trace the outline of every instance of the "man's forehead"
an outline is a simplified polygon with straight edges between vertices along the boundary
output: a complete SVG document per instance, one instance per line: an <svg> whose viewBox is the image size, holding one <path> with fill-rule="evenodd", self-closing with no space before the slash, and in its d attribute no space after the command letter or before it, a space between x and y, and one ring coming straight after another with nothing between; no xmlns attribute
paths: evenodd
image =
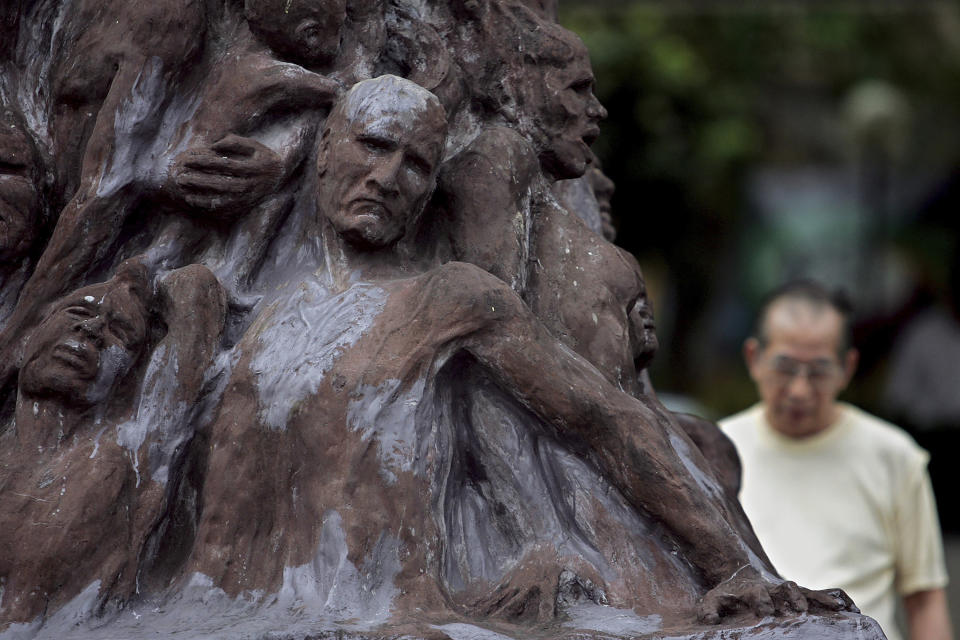
<svg viewBox="0 0 960 640"><path fill-rule="evenodd" d="M387 111L376 113L365 113L350 122L350 128L355 132L369 133L374 134L378 133L396 135L423 124L424 117L416 117L414 113L406 112Z"/></svg>
<svg viewBox="0 0 960 640"><path fill-rule="evenodd" d="M95 285L80 289L64 297L56 306L57 311L73 306L81 306L89 308L97 308L101 305L108 290L101 286Z"/></svg>
<svg viewBox="0 0 960 640"><path fill-rule="evenodd" d="M142 300L125 286L117 286L107 287L95 285L79 290L65 297L54 311L60 311L73 306L81 306L98 311L109 311L137 317L145 316L145 306Z"/></svg>
<svg viewBox="0 0 960 640"><path fill-rule="evenodd" d="M767 310L764 323L764 329L768 342L811 349L822 348L833 350L839 347L844 321L842 315L830 305L813 303L805 300L785 299L773 302Z"/></svg>
<svg viewBox="0 0 960 640"><path fill-rule="evenodd" d="M570 59L560 64L555 64L547 66L545 71L550 76L556 78L564 78L571 82L586 80L591 82L595 79L590 62L589 55L585 47L578 43L574 48L574 53Z"/></svg>
<svg viewBox="0 0 960 640"><path fill-rule="evenodd" d="M349 122L385 119L393 117L431 120L435 118L443 119L443 109L435 96L415 83L391 76L382 77L358 83L347 94L338 108Z"/></svg>
<svg viewBox="0 0 960 640"><path fill-rule="evenodd" d="M350 131L353 137L362 137L366 136L384 139L418 148L426 154L435 154L442 145L443 139L442 132L437 125L437 121L429 119L428 114L411 114L387 113L375 118L370 117L352 122L350 126Z"/></svg>

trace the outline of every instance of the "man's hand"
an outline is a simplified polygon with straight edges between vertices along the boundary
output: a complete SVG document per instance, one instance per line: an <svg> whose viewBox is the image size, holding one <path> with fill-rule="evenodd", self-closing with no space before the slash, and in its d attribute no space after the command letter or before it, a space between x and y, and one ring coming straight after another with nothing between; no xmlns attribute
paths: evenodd
<svg viewBox="0 0 960 640"><path fill-rule="evenodd" d="M804 588L791 581L773 582L764 578L752 567L743 567L730 578L715 587L705 594L698 608L698 620L708 624L717 624L725 616L746 610L759 617L763 617L775 614L803 613L809 611L835 611L844 610L858 612L851 599L840 589L817 591Z"/></svg>
<svg viewBox="0 0 960 640"><path fill-rule="evenodd" d="M227 219L241 216L278 186L283 172L283 161L277 153L255 140L231 134L208 147L195 147L182 152L174 161L167 187L175 199L203 212Z"/></svg>

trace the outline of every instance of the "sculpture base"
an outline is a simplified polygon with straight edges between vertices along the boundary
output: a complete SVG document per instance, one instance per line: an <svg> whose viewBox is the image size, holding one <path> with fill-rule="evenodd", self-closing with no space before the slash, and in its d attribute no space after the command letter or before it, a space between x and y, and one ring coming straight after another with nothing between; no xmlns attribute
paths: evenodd
<svg viewBox="0 0 960 640"><path fill-rule="evenodd" d="M532 638L547 640L808 640L886 640L880 626L873 619L859 614L845 613L826 615L801 615L789 618L768 618L758 621L710 626L670 627L645 631L637 624L638 619L632 612L613 609L616 613L604 619L595 619L593 629L573 629L561 631L542 629L523 633L494 631L466 624L448 625L436 627L446 635L424 637L423 640L445 639L454 640L526 640ZM328 635L311 636L309 640L323 640L343 637L332 633ZM374 640L366 636L357 636L357 640Z"/></svg>
<svg viewBox="0 0 960 640"><path fill-rule="evenodd" d="M460 621L411 622L400 626L371 624L367 621L332 622L317 619L286 625L268 614L261 617L247 615L249 611L233 611L233 615L215 615L204 617L203 607L156 607L139 614L127 609L109 620L88 618L75 609L71 613L63 612L42 625L13 625L0 634L1 640L50 640L68 637L74 640L128 640L176 638L182 640L740 640L887 640L880 627L872 618L848 612L822 615L805 614L777 619L770 617L758 621L745 613L719 625L662 625L660 615L640 616L630 610L596 605L577 605L568 610L568 620L532 626L512 625L492 620L479 623Z"/></svg>
<svg viewBox="0 0 960 640"><path fill-rule="evenodd" d="M885 640L885 636L878 623L871 618L858 614L845 613L830 615L802 615L790 618L776 620L769 618L751 625L698 630L690 633L676 634L654 634L649 637L691 640L769 640L777 639L830 640L845 638L861 640Z"/></svg>
<svg viewBox="0 0 960 640"><path fill-rule="evenodd" d="M269 634L262 636L262 640L402 640L556 640L842 640L885 640L886 637L875 620L859 614L807 615L778 619L768 618L752 624L722 625L713 627L699 626L685 629L673 628L637 633L635 627L636 619L628 613L611 615L602 625L603 630L572 630L527 629L521 633L490 629L465 623L456 623L432 626L435 633L425 633L412 636L402 632L396 634L374 635L333 630L305 637L301 635Z"/></svg>

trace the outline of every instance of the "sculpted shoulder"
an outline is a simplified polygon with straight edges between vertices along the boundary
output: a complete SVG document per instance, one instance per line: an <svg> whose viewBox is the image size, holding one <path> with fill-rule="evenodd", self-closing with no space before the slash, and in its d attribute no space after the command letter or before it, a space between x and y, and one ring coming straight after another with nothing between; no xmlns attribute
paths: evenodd
<svg viewBox="0 0 960 640"><path fill-rule="evenodd" d="M54 95L62 102L96 102L104 97L119 65L154 60L164 72L178 69L197 57L203 49L207 27L207 10L201 0L159 0L145 3L109 2L87 0L72 4L63 22L68 26L54 67ZM103 20L103 15L110 15L113 19Z"/></svg>
<svg viewBox="0 0 960 640"><path fill-rule="evenodd" d="M491 320L502 319L509 315L520 313L523 304L512 289L502 280L473 264L453 261L445 264L417 278L420 285L426 288L432 299L445 301L443 313L475 319L483 323Z"/></svg>
<svg viewBox="0 0 960 640"><path fill-rule="evenodd" d="M331 78L308 70L297 64L283 61L265 53L260 52L233 59L233 64L227 64L225 71L243 72L242 81L242 93L250 99L256 99L271 106L279 106L281 100L285 101L282 106L287 109L296 108L330 108L342 88L339 82ZM232 81L237 82L238 78L234 77Z"/></svg>
<svg viewBox="0 0 960 640"><path fill-rule="evenodd" d="M498 126L485 129L461 151L448 162L443 172L444 176L461 179L470 177L460 170L470 167L471 172L481 165L488 171L488 175L493 178L507 180L505 184L524 185L531 183L539 169L539 160L531 143L518 132L508 127ZM477 174L471 173L474 179L480 178Z"/></svg>

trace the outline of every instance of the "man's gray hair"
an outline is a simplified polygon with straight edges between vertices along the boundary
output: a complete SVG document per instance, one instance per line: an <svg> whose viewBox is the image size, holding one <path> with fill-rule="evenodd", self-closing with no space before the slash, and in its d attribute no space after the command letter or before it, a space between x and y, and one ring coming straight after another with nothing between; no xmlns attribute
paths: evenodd
<svg viewBox="0 0 960 640"><path fill-rule="evenodd" d="M443 115L443 122L446 123L446 112L440 101L433 93L411 81L392 75L385 75L358 82L337 102L329 116L327 122L335 121L337 116L345 118L349 123L359 120L375 122L385 118L412 118L419 114L435 110Z"/></svg>
<svg viewBox="0 0 960 640"><path fill-rule="evenodd" d="M816 311L832 309L841 316L842 324L840 342L838 346L840 358L853 346L851 320L853 308L849 298L841 289L831 290L819 282L809 279L796 279L788 282L771 291L764 297L755 321L753 335L764 348L769 342L766 327L767 317L771 308L777 303L784 300L800 301Z"/></svg>

